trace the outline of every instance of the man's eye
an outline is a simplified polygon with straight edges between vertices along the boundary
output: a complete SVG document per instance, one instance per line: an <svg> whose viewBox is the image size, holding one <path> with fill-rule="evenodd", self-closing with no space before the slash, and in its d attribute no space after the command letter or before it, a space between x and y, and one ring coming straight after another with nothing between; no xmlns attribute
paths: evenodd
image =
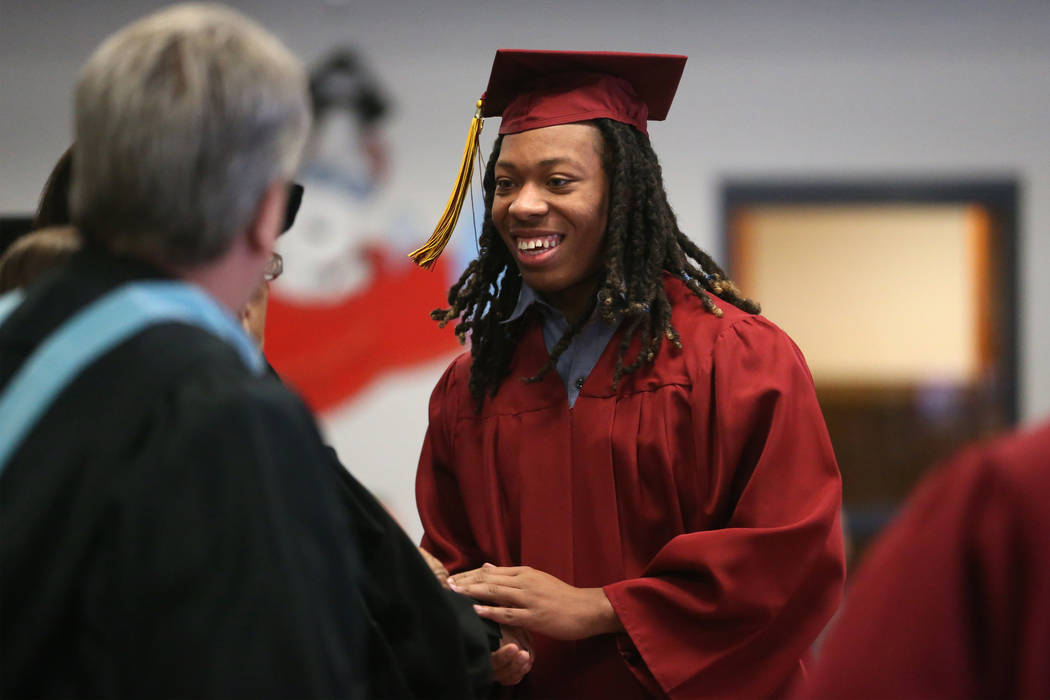
<svg viewBox="0 0 1050 700"><path fill-rule="evenodd" d="M560 177L553 177L548 180L549 185L556 188L563 187L567 185L571 182L568 178Z"/></svg>

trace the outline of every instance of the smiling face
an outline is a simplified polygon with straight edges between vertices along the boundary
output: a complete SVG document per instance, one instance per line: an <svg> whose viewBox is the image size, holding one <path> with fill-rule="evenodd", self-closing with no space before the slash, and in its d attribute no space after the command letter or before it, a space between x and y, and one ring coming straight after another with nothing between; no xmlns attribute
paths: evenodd
<svg viewBox="0 0 1050 700"><path fill-rule="evenodd" d="M608 214L609 185L601 160L602 136L592 124L576 123L552 126L504 136L495 169L495 190L491 213L494 224L522 274L524 281L572 321L586 311L594 297L600 280L603 244Z"/></svg>

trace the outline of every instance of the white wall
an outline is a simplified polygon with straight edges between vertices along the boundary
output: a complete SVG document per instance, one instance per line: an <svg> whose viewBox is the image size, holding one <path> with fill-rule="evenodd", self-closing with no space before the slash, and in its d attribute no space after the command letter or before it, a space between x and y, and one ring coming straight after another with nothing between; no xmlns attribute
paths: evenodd
<svg viewBox="0 0 1050 700"><path fill-rule="evenodd" d="M497 47L599 49L686 53L691 57L668 122L652 126L652 138L664 164L666 181L684 229L717 254L718 186L724 175L1016 175L1023 184L1020 257L1021 411L1027 421L1050 413L1050 277L1042 271L1050 256L1050 1L970 2L944 0L804 1L537 0L512 3L458 1L245 0L233 3L277 31L307 61L317 57L333 44L347 42L361 48L394 96L398 110L390 129L395 148L395 189L437 215L446 200L474 103L485 85L492 56ZM51 164L69 138L69 95L76 67L107 32L159 3L142 0L0 0L0 212L30 210Z"/></svg>

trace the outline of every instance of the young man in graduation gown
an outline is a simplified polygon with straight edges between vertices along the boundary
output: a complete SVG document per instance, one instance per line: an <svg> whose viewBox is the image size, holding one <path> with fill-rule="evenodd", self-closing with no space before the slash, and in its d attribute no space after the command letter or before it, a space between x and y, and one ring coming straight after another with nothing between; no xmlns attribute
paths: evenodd
<svg viewBox="0 0 1050 700"><path fill-rule="evenodd" d="M76 93L72 212L86 246L65 268L0 299L0 689L2 697L469 697L485 691L485 681L467 674L485 632L469 629L409 544L408 555L378 504L349 477L336 481L341 469L302 402L267 373L262 356L234 317L261 281L285 216L288 182L297 165L309 126L305 77L299 62L273 37L244 17L216 5L171 7L123 28L100 46L80 73Z"/></svg>
<svg viewBox="0 0 1050 700"><path fill-rule="evenodd" d="M1050 513L1050 422L1039 426L966 449L929 475L910 499L899 516L868 555L822 648L818 664L802 696L808 698L955 698L1050 698Z"/></svg>
<svg viewBox="0 0 1050 700"><path fill-rule="evenodd" d="M838 605L843 578L839 475L805 361L791 340L742 296L713 260L680 232L664 191L659 164L647 137L647 121L665 117L685 63L681 56L499 51L472 129L472 139L483 116L503 115L499 133L484 175L485 211L479 255L449 292L450 308L433 312L439 322L458 321L457 334L470 337L471 350L454 361L434 390L417 479L417 497L425 532L423 544L451 570L453 588L482 601L480 615L532 633L534 666L512 693L516 697L555 698L671 697L760 698L781 695L802 676L808 648ZM440 250L441 229L416 255L424 265Z"/></svg>

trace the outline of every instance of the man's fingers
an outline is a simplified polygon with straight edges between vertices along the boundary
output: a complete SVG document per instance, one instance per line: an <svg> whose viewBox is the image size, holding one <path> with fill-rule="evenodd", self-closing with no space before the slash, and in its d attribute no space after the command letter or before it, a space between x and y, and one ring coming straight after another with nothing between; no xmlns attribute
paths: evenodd
<svg viewBox="0 0 1050 700"><path fill-rule="evenodd" d="M482 581L476 583L464 585L454 582L450 584L451 590L472 598L499 605L523 606L525 597L520 589L506 585L500 581Z"/></svg>
<svg viewBox="0 0 1050 700"><path fill-rule="evenodd" d="M448 578L448 573L446 569L438 559L421 547L417 549L431 570L442 584L447 587L446 579Z"/></svg>
<svg viewBox="0 0 1050 700"><path fill-rule="evenodd" d="M487 568L483 567L460 573L450 577L450 582L459 585L469 585L481 581L494 572L492 568Z"/></svg>
<svg viewBox="0 0 1050 700"><path fill-rule="evenodd" d="M519 577L502 573L503 570L497 569L491 570L476 570L473 572L459 574L449 577L451 583L462 586L486 583L493 583L514 588L518 588L522 587L523 580Z"/></svg>
<svg viewBox="0 0 1050 700"><path fill-rule="evenodd" d="M491 658L494 672L505 669L510 666L513 661L517 658L518 654L521 650L516 644L508 644L501 647L491 654Z"/></svg>
<svg viewBox="0 0 1050 700"><path fill-rule="evenodd" d="M531 570L530 567L519 566L507 567L501 567L487 562L481 567L472 571L478 572L503 575L504 576L517 576Z"/></svg>
<svg viewBox="0 0 1050 700"><path fill-rule="evenodd" d="M449 577L450 584L462 586L473 585L481 583L497 581L505 582L511 579L495 569L477 569L472 571L462 573Z"/></svg>
<svg viewBox="0 0 1050 700"><path fill-rule="evenodd" d="M530 654L524 650L520 650L512 660L509 671L515 684L521 681L525 674L529 672L532 666L532 658Z"/></svg>
<svg viewBox="0 0 1050 700"><path fill-rule="evenodd" d="M475 604L474 608L476 612L480 617L502 624L526 627L529 617L529 612L521 608L489 606Z"/></svg>
<svg viewBox="0 0 1050 700"><path fill-rule="evenodd" d="M529 652L519 649L514 645L508 645L493 653L493 679L503 685L514 685L520 682L526 673L532 669L532 656ZM506 650L509 652L497 659L497 655Z"/></svg>
<svg viewBox="0 0 1050 700"><path fill-rule="evenodd" d="M493 577L500 577L504 579L516 577L529 570L529 567L499 567L486 562L482 567L456 574L450 577L452 582L461 585L466 585L482 581L489 580Z"/></svg>

